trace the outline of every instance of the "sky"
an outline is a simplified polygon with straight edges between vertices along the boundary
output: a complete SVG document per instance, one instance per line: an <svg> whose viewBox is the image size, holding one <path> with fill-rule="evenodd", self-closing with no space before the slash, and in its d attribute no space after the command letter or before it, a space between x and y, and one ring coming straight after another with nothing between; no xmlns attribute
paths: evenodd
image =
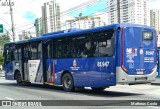
<svg viewBox="0 0 160 109"><path fill-rule="evenodd" d="M50 1L52 0L11 0L11 2L14 2L13 10L14 24L14 25L16 29L16 35L20 34L21 31L27 29L33 29L34 27L34 22L35 18L37 18L41 17L41 6L42 6L44 2ZM79 15L80 12L83 13L84 17L86 15L90 15L96 11L104 12L106 11L104 3L105 4L106 4L106 0L99 0L99 2L92 4L94 5L89 7L87 6L82 7L82 9L75 12L71 13L65 17L62 18L62 20L66 19L70 19ZM11 32L11 20L9 12L9 7L7 6L1 6L1 2L0 4L0 24L3 24L5 28L6 29ZM62 12L72 8L76 6L84 3L91 0L55 0L60 4L61 10L60 8L61 12ZM150 7L151 9L155 8L160 9L160 0L150 0ZM7 1L5 0L0 0L3 1Z"/></svg>

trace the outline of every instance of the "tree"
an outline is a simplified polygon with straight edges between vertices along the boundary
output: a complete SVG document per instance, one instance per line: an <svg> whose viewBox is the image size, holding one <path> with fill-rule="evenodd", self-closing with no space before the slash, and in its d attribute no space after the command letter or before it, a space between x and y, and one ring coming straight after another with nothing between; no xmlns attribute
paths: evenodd
<svg viewBox="0 0 160 109"><path fill-rule="evenodd" d="M10 37L9 36L5 34L1 34L0 37L0 50L2 50L5 43L10 41Z"/></svg>
<svg viewBox="0 0 160 109"><path fill-rule="evenodd" d="M34 37L33 36L26 36L25 39L29 39Z"/></svg>
<svg viewBox="0 0 160 109"><path fill-rule="evenodd" d="M10 40L9 36L5 34L1 34L0 37L0 50L3 50L3 47L5 43L10 41ZM0 65L3 65L4 64L4 60L3 55L4 54L0 53Z"/></svg>
<svg viewBox="0 0 160 109"><path fill-rule="evenodd" d="M3 65L4 63L4 61L3 54L0 54L0 65Z"/></svg>

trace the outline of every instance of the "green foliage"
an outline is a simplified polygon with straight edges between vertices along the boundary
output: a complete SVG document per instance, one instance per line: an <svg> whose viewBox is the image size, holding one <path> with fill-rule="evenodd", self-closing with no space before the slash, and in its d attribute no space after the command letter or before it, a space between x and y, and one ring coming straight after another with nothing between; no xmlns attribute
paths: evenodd
<svg viewBox="0 0 160 109"><path fill-rule="evenodd" d="M3 54L0 54L0 65L3 65L4 63L4 61Z"/></svg>
<svg viewBox="0 0 160 109"><path fill-rule="evenodd" d="M10 39L8 35L4 34L0 34L0 50L3 50L3 47L5 43L10 41ZM3 54L0 54L0 65L3 65L4 61Z"/></svg>
<svg viewBox="0 0 160 109"><path fill-rule="evenodd" d="M0 50L2 50L5 43L10 41L9 35L8 37L6 34L1 34L0 37Z"/></svg>
<svg viewBox="0 0 160 109"><path fill-rule="evenodd" d="M29 39L34 37L32 36L29 36L25 37L25 39Z"/></svg>

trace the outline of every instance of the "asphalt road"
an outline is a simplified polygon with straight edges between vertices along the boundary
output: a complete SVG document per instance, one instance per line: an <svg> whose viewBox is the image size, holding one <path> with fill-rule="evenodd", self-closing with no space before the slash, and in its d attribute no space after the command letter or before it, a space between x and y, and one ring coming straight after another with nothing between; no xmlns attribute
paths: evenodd
<svg viewBox="0 0 160 109"><path fill-rule="evenodd" d="M108 106L107 108L114 109L118 109L116 108L123 109L129 109L127 108L134 109L159 109L160 107L156 106L137 106L139 107L131 106L119 106L117 107L115 106L126 102L120 101L115 101L118 100L160 100L160 85L154 85L146 84L127 86L129 85L121 85L113 86L109 88L102 92L94 92L89 88L85 88L87 89L83 91L69 92L64 92L61 86L46 86L38 84L33 84L29 86L18 86L15 81L9 81L4 79L4 77L0 77L0 100L13 100L17 101L22 100L59 100L61 101L55 101L55 104L59 105L63 105L62 106L48 107L50 106L44 107L33 107L31 108L37 109L41 108L40 109L46 108L44 109L51 108L49 109L54 108L58 109L61 108L61 109L65 108L72 109L72 108L77 109L84 109L82 108L89 109L95 109L100 108L105 109L107 104L103 103L97 106L66 106L66 104L68 104L61 100L83 100L79 102L82 105L88 105L86 104L91 102L88 100L110 100L109 104L110 103L113 103L114 106ZM15 109L22 108L28 108L30 109L31 107L7 107L1 106L0 109L7 108ZM77 102L75 101L71 101L73 102L73 104Z"/></svg>

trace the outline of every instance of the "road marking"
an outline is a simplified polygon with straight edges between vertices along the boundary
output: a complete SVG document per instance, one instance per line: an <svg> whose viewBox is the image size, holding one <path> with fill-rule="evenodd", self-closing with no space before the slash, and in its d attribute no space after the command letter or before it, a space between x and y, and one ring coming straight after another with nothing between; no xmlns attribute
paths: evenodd
<svg viewBox="0 0 160 109"><path fill-rule="evenodd" d="M148 107L156 109L160 109L159 107L152 106L148 106Z"/></svg>
<svg viewBox="0 0 160 109"><path fill-rule="evenodd" d="M13 99L8 97L4 97L9 100L15 100Z"/></svg>

